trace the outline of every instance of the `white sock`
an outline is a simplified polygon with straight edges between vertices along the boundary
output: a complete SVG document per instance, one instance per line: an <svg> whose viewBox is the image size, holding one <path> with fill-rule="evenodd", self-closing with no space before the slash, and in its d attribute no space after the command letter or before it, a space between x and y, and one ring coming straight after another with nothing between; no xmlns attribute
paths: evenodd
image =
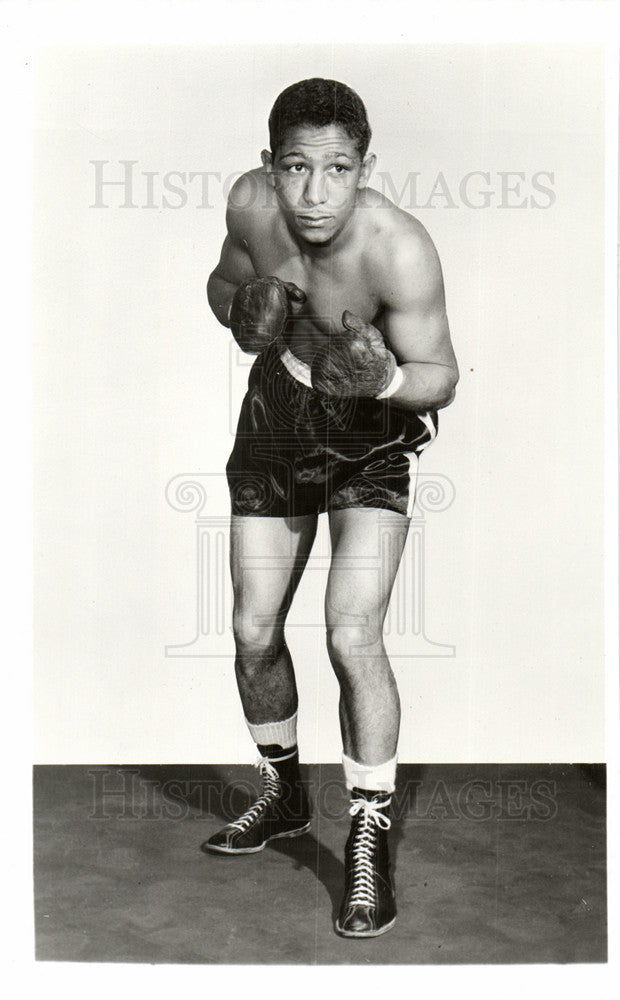
<svg viewBox="0 0 620 1000"><path fill-rule="evenodd" d="M393 793L395 789L395 783L397 760L397 756L386 762L379 765L363 765L350 758L343 753L342 758L347 789L351 790L355 787L365 791L382 791L388 793Z"/></svg>
<svg viewBox="0 0 620 1000"><path fill-rule="evenodd" d="M246 718L246 724L255 743L262 745L276 744L281 746L284 749L295 746L297 742L297 711L290 719L262 724L252 724Z"/></svg>

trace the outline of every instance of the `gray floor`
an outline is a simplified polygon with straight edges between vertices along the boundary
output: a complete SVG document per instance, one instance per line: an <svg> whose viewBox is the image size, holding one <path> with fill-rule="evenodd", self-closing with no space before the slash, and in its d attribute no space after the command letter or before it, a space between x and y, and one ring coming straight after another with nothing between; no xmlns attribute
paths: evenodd
<svg viewBox="0 0 620 1000"><path fill-rule="evenodd" d="M38 960L168 963L207 963L400 964L598 962L606 961L605 769L597 765L400 765L391 840L399 914L395 928L383 937L370 940L343 940L332 931L343 881L342 851L349 823L340 767L314 765L304 769L315 804L313 832L298 839L275 841L259 854L236 858L201 853L201 842L246 804L257 777L253 768L225 766L113 767L37 766L34 773L35 899L37 956Z"/></svg>

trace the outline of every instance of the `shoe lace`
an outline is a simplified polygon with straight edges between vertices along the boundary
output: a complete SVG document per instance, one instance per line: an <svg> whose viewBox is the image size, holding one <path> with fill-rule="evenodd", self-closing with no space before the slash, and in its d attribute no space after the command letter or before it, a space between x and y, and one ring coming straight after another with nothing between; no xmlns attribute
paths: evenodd
<svg viewBox="0 0 620 1000"><path fill-rule="evenodd" d="M359 797L353 800L349 812L352 817L361 816L352 844L352 887L349 899L350 905L375 906L376 902L374 874L375 870L374 857L376 845L376 835L377 827L387 831L391 825L390 818L380 811L391 803L391 797L380 802Z"/></svg>
<svg viewBox="0 0 620 1000"><path fill-rule="evenodd" d="M235 821L227 825L231 828L243 833L247 831L263 814L268 807L279 798L281 793L280 780L278 772L269 759L261 756L257 760L255 764L259 771L263 782L262 793L249 809Z"/></svg>

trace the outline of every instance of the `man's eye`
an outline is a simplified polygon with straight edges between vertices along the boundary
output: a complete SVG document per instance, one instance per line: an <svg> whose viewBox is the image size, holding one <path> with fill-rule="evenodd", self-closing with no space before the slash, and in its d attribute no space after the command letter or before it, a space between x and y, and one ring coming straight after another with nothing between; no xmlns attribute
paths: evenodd
<svg viewBox="0 0 620 1000"><path fill-rule="evenodd" d="M348 167L342 164L334 164L331 169L337 173L337 174L341 174L348 171Z"/></svg>
<svg viewBox="0 0 620 1000"><path fill-rule="evenodd" d="M301 173L305 168L303 164L292 164L287 168L288 172L295 173Z"/></svg>

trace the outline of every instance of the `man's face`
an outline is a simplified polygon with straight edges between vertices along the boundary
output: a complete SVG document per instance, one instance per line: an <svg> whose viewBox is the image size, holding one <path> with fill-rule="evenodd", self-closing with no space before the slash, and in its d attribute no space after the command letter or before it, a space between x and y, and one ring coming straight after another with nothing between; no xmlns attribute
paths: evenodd
<svg viewBox="0 0 620 1000"><path fill-rule="evenodd" d="M357 146L340 126L331 125L319 128L300 126L287 131L273 158L268 151L263 151L263 163L275 188L280 206L290 230L303 241L316 245L329 243L344 229L354 210L358 190L366 186L374 163L374 156L369 156L362 162Z"/></svg>

